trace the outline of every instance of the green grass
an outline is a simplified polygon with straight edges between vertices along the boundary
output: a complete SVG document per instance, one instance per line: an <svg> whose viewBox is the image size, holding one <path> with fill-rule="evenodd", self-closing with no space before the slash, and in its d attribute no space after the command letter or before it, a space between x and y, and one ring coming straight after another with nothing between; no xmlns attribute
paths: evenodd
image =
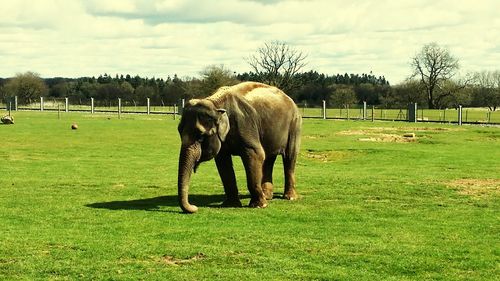
<svg viewBox="0 0 500 281"><path fill-rule="evenodd" d="M0 125L0 162L0 280L18 280L271 280L497 280L499 273L499 242L500 128L383 122L304 120L301 155L297 167L298 192L302 197L298 201L273 200L267 209L233 208L217 208L223 199L221 184L213 161L201 165L191 182L190 201L201 208L195 215L181 214L178 206L176 181L179 141L176 129L177 121L168 116L124 115L120 121L116 115L64 113L58 121L57 113L15 112L16 125ZM360 139L384 140L388 136L399 136L407 132L415 132L416 142L392 142L360 141ZM249 202L241 160L234 159L244 205ZM282 194L282 166L279 160L275 170L275 193ZM69 129L73 121L79 124L79 130Z"/></svg>

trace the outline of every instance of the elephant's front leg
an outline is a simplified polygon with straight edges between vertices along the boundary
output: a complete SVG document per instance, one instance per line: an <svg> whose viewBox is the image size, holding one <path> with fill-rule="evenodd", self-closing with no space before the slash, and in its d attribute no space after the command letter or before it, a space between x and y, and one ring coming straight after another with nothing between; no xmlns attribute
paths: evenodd
<svg viewBox="0 0 500 281"><path fill-rule="evenodd" d="M265 154L263 148L249 149L245 149L244 153L242 154L242 158L246 173L247 179L247 186L249 191L251 195L251 200L249 206L257 208L263 208L267 207L267 201L261 186L263 174L262 173Z"/></svg>
<svg viewBox="0 0 500 281"><path fill-rule="evenodd" d="M231 155L223 153L219 153L215 159L217 168L223 184L226 196L226 200L222 204L223 207L240 207L242 206L241 202L239 198L237 185L233 165Z"/></svg>

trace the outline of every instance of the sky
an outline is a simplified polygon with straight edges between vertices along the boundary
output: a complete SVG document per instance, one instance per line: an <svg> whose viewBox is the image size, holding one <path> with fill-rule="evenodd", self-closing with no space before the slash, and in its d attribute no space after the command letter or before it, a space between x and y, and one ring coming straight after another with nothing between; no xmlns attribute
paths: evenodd
<svg viewBox="0 0 500 281"><path fill-rule="evenodd" d="M176 74L180 77L199 77L202 70L211 65L222 65L229 70L239 73L251 71L247 59L267 42L280 41L307 55L305 71L313 70L330 75L341 73L371 73L377 76L384 76L393 84L399 83L412 74L410 59L426 44L433 42L446 49L459 60L461 73L500 69L500 0L494 0L376 0L352 0L348 1L326 0L168 0L13 0L1 2L0 31L0 77L9 77L28 71L36 72L42 77L75 77L126 74L163 78Z"/></svg>

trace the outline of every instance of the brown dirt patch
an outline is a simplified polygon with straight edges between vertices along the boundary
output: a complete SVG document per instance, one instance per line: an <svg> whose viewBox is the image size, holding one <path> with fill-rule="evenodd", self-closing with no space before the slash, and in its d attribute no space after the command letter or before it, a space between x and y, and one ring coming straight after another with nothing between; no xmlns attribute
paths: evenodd
<svg viewBox="0 0 500 281"><path fill-rule="evenodd" d="M336 133L339 135L366 135L379 134L399 132L404 133L409 133L417 131L423 132L438 131L444 132L445 131L461 131L465 129L459 128L442 128L438 127L434 128L430 127L369 127L360 129L343 131Z"/></svg>
<svg viewBox="0 0 500 281"><path fill-rule="evenodd" d="M315 160L319 162L325 162L323 163L337 161L352 157L353 153L354 152L342 151L317 151L309 150L304 153L303 152L303 156L309 159Z"/></svg>
<svg viewBox="0 0 500 281"><path fill-rule="evenodd" d="M464 195L475 197L479 197L498 196L500 195L500 179L459 179L447 183L446 185L451 188L456 189L459 194Z"/></svg>
<svg viewBox="0 0 500 281"><path fill-rule="evenodd" d="M118 262L121 264L139 264L151 266L149 265L154 264L162 264L168 266L181 266L190 264L195 262L200 261L206 258L205 254L201 253L196 254L196 255L182 259L183 258L177 258L169 255L165 255L160 257L153 257L153 256L143 259L122 259Z"/></svg>
<svg viewBox="0 0 500 281"><path fill-rule="evenodd" d="M365 135L374 133L374 130L362 129L358 129L360 130L353 130L341 131L336 134L341 135L348 135L346 136L355 135Z"/></svg>
<svg viewBox="0 0 500 281"><path fill-rule="evenodd" d="M394 142L403 143L416 142L418 138L414 137L406 137L402 135L390 134L376 134L376 135L365 138L361 138L357 139L360 141L369 142Z"/></svg>
<svg viewBox="0 0 500 281"><path fill-rule="evenodd" d="M194 262L205 258L205 256L203 253L199 253L195 255L195 256L184 259L180 259L170 256L166 255L160 258L160 262L170 266L178 266Z"/></svg>
<svg viewBox="0 0 500 281"><path fill-rule="evenodd" d="M326 138L326 136L324 135L304 135L304 138L307 139L317 139Z"/></svg>
<svg viewBox="0 0 500 281"><path fill-rule="evenodd" d="M355 136L364 136L358 139L359 141L370 142L386 142L409 143L418 141L415 132L418 131L422 132L429 131L448 131L453 129L444 128L412 127L373 127L369 128L365 128L353 130L342 131L336 134L342 135Z"/></svg>

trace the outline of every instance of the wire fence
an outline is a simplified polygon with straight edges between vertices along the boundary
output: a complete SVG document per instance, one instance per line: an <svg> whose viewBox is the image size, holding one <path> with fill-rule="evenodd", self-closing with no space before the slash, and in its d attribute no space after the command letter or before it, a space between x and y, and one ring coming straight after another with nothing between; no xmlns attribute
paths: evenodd
<svg viewBox="0 0 500 281"><path fill-rule="evenodd" d="M375 106L368 106L364 114L362 108L326 108L326 113L324 117L323 112L323 108L311 108L299 107L303 117L308 118L341 119L345 120L402 121L408 121L408 108L391 109ZM459 123L459 110L454 108L452 109L418 109L416 115L416 122L422 122L457 123ZM462 108L462 123L485 124L500 124L500 111L491 111L487 108Z"/></svg>
<svg viewBox="0 0 500 281"><path fill-rule="evenodd" d="M175 104L165 104L159 105L151 104L148 98L146 105L141 105L135 101L131 100L124 100L120 99L104 101L97 101L92 98L88 99L54 98L43 98L43 97L38 100L26 102L15 98L8 101L4 101L0 100L0 109L26 111L49 111L72 112L106 113L125 113L148 114L179 114L179 106L183 105L181 100L179 105Z"/></svg>
<svg viewBox="0 0 500 281"><path fill-rule="evenodd" d="M495 124L500 125L500 115L499 111L492 111L487 108L430 109L418 108L415 105L414 120L410 120L410 115L409 108L402 108L396 109L367 104L347 106L342 108L329 108L323 101L323 107L307 107L302 104L298 104L299 110L304 118L332 119L351 120L368 120L429 122L452 123ZM169 114L176 115L180 114L184 105L184 100L180 100L175 104L151 104L150 99L146 99L147 102L141 101L117 99L102 101L97 101L92 98L88 99L56 98L40 98L35 100L25 101L15 97L8 100L0 100L0 110L20 110L43 111L76 112L123 114Z"/></svg>

